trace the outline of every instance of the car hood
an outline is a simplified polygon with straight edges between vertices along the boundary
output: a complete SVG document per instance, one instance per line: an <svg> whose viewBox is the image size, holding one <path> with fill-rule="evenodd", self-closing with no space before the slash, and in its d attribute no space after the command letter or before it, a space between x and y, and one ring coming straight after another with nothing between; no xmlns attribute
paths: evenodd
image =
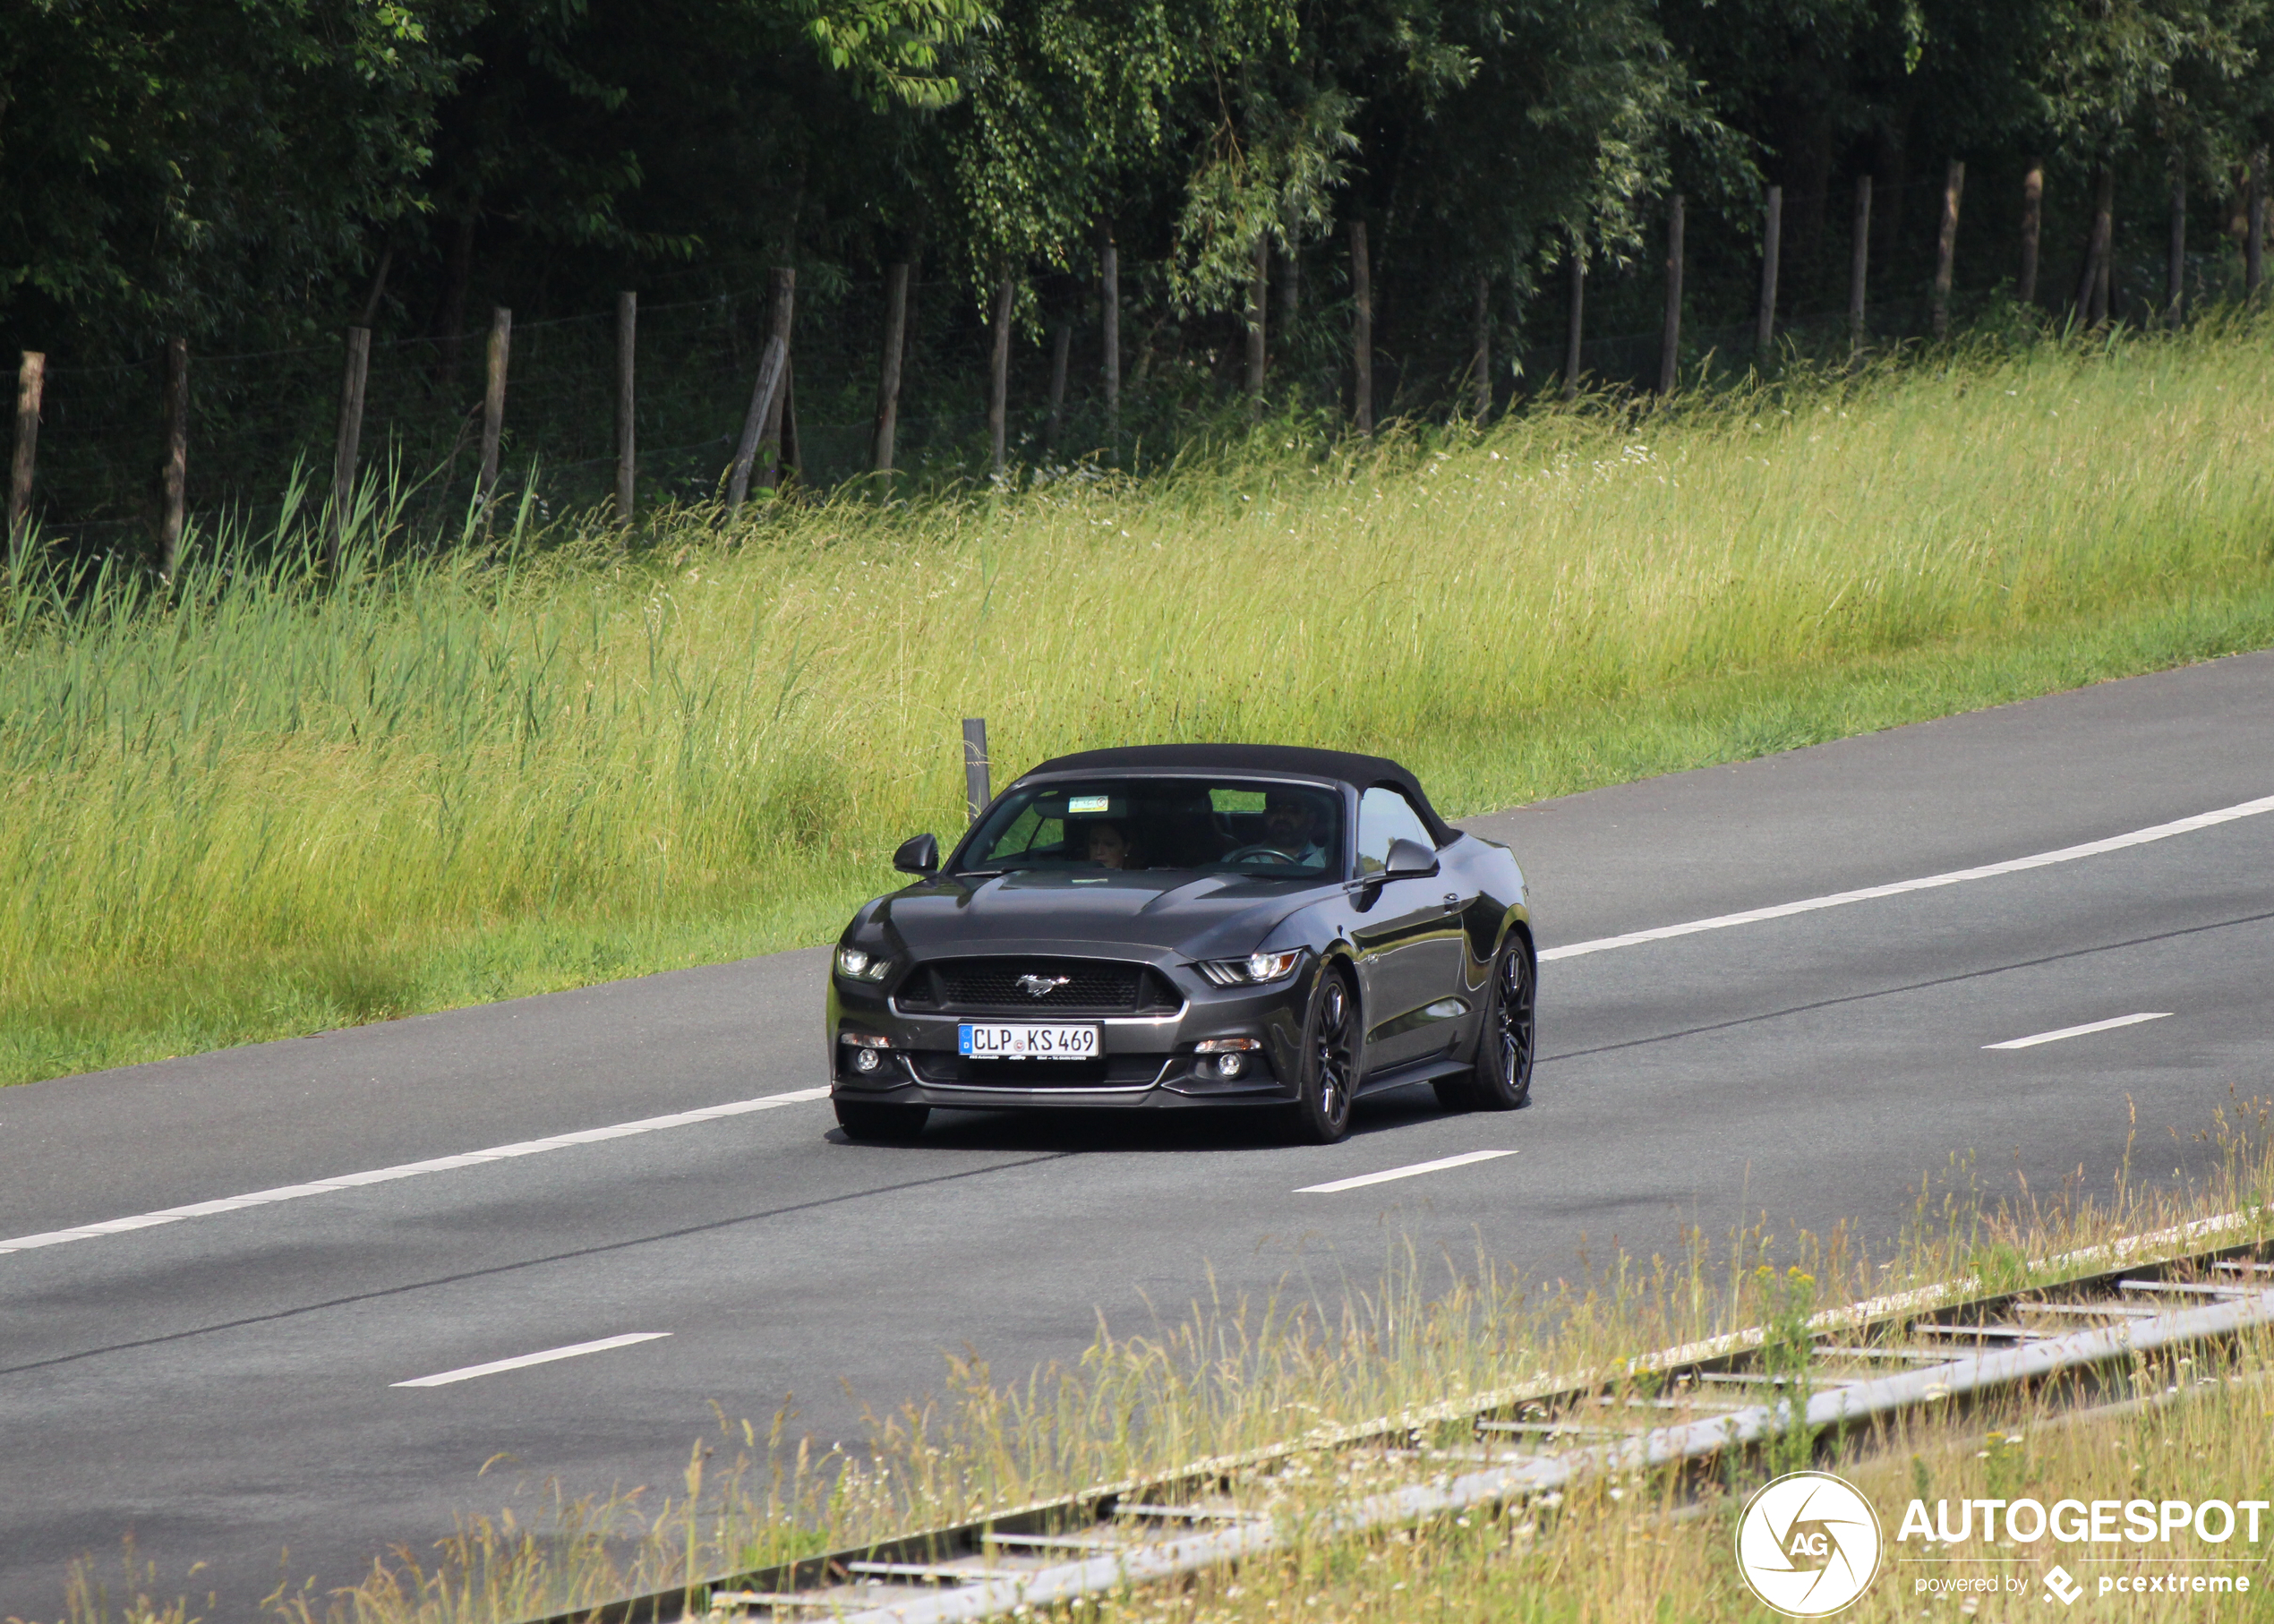
<svg viewBox="0 0 2274 1624"><path fill-rule="evenodd" d="M1153 950L1194 956L1236 955L1253 951L1275 925L1305 903L1338 892L1339 886L1214 875L1030 871L977 880L945 877L881 899L875 918L902 949L915 957L1004 952Z"/></svg>

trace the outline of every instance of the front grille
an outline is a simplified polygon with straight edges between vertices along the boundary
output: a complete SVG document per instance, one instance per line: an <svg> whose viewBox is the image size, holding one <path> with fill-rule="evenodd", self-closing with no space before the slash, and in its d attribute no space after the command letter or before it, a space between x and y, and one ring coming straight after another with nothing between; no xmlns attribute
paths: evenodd
<svg viewBox="0 0 2274 1624"><path fill-rule="evenodd" d="M1000 957L944 960L915 966L895 996L902 1008L956 1013L1029 1014L1037 1016L1116 1015L1173 1012L1182 1004L1173 987L1148 966L1112 961ZM1026 976L1056 983L1038 996L1020 984Z"/></svg>

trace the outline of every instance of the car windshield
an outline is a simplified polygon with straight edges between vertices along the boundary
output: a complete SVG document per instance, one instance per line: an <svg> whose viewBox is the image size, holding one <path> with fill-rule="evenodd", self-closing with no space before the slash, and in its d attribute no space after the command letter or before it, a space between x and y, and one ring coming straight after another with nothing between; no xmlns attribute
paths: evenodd
<svg viewBox="0 0 2274 1624"><path fill-rule="evenodd" d="M966 873L1039 869L1233 872L1261 878L1316 880L1339 872L1342 845L1342 798L1323 786L1211 777L1125 777L1048 782L1015 790L993 808L965 847L957 869Z"/></svg>

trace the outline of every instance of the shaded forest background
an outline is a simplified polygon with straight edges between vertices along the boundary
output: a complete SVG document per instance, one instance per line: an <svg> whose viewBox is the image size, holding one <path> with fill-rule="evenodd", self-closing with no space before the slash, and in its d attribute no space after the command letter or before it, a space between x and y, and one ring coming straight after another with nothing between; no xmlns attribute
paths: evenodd
<svg viewBox="0 0 2274 1624"><path fill-rule="evenodd" d="M814 483L856 474L871 461L888 267L914 266L901 407L902 468L984 471L995 309L1009 299L1011 457L1031 466L1106 444L1101 253L1119 261L1117 449L1179 441L1245 419L1247 308L1260 285L1268 327L1263 397L1271 409L1337 420L1355 406L1351 224L1367 234L1376 415L1500 410L1560 370L1570 261L1588 264L1586 369L1613 381L1655 374L1667 198L1686 199L1687 353L1748 363L1767 188L1782 191L1780 319L1796 344L1846 329L1855 181L1870 176L1873 327L1887 334L1921 330L1951 159L1968 166L1955 252L1960 320L1997 325L2031 317L2015 300L2026 175L2043 175L2039 317L2098 313L2081 285L2099 199L2108 202L2111 316L2161 320L2176 251L2193 297L2233 292L2274 115L2265 0L19 0L0 36L0 345L47 356L38 511L51 531L138 546L157 504L165 347L177 340L192 358L192 508L273 506L291 463L329 460L345 329L372 329L369 454L463 501L492 307L515 312L507 458L552 502L598 500L609 485L617 295L639 292L641 502L714 495L768 326L773 268L797 271L791 454Z"/></svg>

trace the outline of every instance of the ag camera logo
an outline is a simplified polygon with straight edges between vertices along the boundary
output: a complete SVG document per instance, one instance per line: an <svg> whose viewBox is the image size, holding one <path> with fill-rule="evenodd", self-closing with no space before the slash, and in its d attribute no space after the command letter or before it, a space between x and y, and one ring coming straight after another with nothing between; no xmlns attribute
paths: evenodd
<svg viewBox="0 0 2274 1624"><path fill-rule="evenodd" d="M1757 1597L1771 1609L1791 1618L1814 1619L1834 1613L1859 1599L1876 1574L1883 1538L1876 1514L1864 1496L1844 1480L1826 1473L1802 1471L1782 1475L1757 1491L1746 1504L1736 1534L1736 1555L1740 1573Z"/></svg>

